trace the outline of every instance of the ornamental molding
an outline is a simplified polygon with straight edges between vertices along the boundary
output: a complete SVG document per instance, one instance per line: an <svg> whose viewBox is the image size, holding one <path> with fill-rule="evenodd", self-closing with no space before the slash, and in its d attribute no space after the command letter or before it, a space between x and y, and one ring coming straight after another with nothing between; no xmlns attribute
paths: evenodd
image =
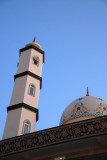
<svg viewBox="0 0 107 160"><path fill-rule="evenodd" d="M43 147L52 146L53 144L55 145L63 143L70 142L75 140L87 138L99 136L103 135L107 135L107 116L103 116L101 117L95 118L82 121L64 125L48 129L28 134L15 137L0 141L0 157L5 156L12 154L29 150L36 149Z"/></svg>

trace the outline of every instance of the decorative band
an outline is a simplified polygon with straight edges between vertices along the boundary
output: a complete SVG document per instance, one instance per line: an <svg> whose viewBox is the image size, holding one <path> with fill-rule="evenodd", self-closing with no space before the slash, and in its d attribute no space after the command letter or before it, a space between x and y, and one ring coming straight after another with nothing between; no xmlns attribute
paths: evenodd
<svg viewBox="0 0 107 160"><path fill-rule="evenodd" d="M7 112L11 110L17 109L22 107L27 109L31 111L36 113L36 121L38 121L38 109L31 106L27 104L23 103L18 103L20 104L17 104L10 106L7 107Z"/></svg>
<svg viewBox="0 0 107 160"><path fill-rule="evenodd" d="M83 114L76 115L72 115L71 117L64 119L60 121L60 125L65 124L72 121L78 119L87 117L85 118L91 118L92 116L92 118L101 116L105 116L101 113L87 113L89 114L85 113L81 113Z"/></svg>
<svg viewBox="0 0 107 160"><path fill-rule="evenodd" d="M29 71L27 71L14 75L14 81L17 77L18 78L22 76L28 75L32 76L32 77L37 79L40 80L40 90L42 87L42 77L39 76Z"/></svg>

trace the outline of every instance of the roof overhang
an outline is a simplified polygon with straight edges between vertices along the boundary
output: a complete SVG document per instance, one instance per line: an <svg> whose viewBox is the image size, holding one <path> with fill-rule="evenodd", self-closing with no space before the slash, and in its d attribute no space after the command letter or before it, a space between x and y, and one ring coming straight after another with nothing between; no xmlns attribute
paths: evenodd
<svg viewBox="0 0 107 160"><path fill-rule="evenodd" d="M42 159L46 159L50 157L53 157L75 153L78 153L83 151L92 150L100 150L98 151L104 150L107 157L107 116L103 116L101 117L95 118L82 121L64 125L44 130L20 136L15 137L0 141L0 160L11 160L26 159L26 160L30 159L34 159L36 158L37 160Z"/></svg>

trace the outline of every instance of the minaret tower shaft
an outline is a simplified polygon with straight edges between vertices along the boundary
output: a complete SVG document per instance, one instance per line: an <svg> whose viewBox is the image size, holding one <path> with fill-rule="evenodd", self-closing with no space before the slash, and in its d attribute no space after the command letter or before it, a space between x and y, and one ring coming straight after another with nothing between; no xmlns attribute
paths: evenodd
<svg viewBox="0 0 107 160"><path fill-rule="evenodd" d="M9 108L8 106L7 109L7 113L8 111L6 123L4 131L3 138L4 139L20 135L32 132L36 131L35 130L35 124L38 119L38 110L37 108L38 106L39 92L42 86L42 80L41 76L42 72L42 65L44 61L44 51L42 50L40 45L35 42L35 37L33 42L26 45L25 48L20 49L20 58L18 66L17 73L14 77L14 81L15 81L12 95Z"/></svg>

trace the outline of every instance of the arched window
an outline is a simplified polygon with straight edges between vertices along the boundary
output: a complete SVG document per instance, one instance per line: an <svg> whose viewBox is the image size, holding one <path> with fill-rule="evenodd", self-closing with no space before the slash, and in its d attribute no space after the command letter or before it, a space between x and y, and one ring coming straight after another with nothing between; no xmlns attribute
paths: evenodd
<svg viewBox="0 0 107 160"><path fill-rule="evenodd" d="M30 83L28 93L33 96L35 95L35 87L32 83L31 85Z"/></svg>
<svg viewBox="0 0 107 160"><path fill-rule="evenodd" d="M22 133L25 134L30 133L31 124L30 121L26 120L23 122L23 126Z"/></svg>
<svg viewBox="0 0 107 160"><path fill-rule="evenodd" d="M37 67L39 64L39 62L40 60L38 56L33 56L33 65L34 63Z"/></svg>

